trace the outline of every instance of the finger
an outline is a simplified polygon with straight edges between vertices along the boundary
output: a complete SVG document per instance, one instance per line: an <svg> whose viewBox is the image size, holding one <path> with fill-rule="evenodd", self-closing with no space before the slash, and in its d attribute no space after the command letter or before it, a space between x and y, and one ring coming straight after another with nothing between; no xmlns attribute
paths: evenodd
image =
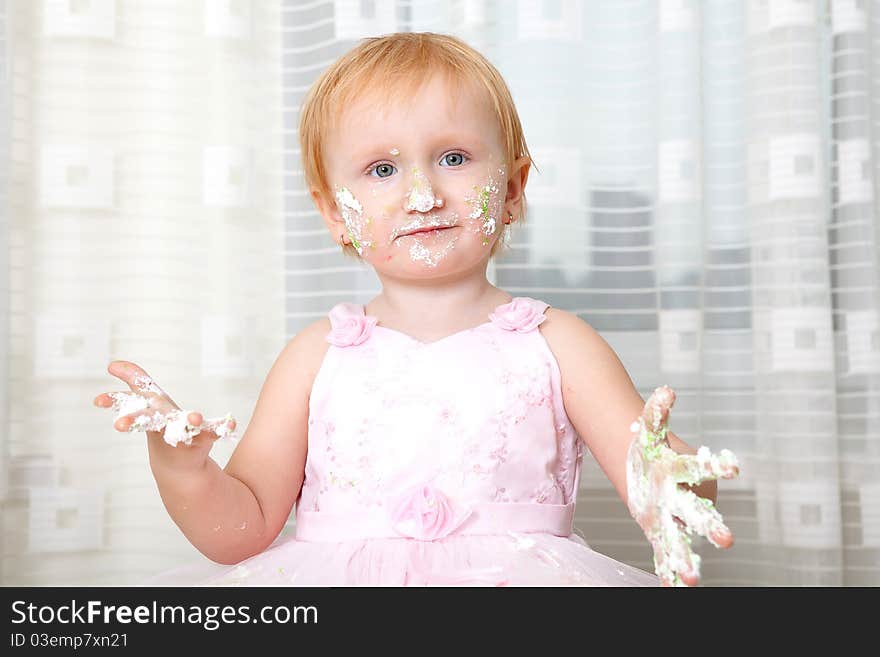
<svg viewBox="0 0 880 657"><path fill-rule="evenodd" d="M671 540L670 561L676 576L675 586L696 586L699 581L700 558L692 549L690 535L676 522L676 536Z"/></svg>
<svg viewBox="0 0 880 657"><path fill-rule="evenodd" d="M99 407L106 408L112 407L113 401L107 393L103 393L94 398L93 403L94 405Z"/></svg>
<svg viewBox="0 0 880 657"><path fill-rule="evenodd" d="M138 375L147 375L137 364L128 361L118 360L110 363L108 367L108 373L118 378L129 385L135 390L133 378Z"/></svg>
<svg viewBox="0 0 880 657"><path fill-rule="evenodd" d="M117 430L125 432L144 431L144 430L157 431L161 429L164 424L164 417L154 409L148 408L143 410L123 415L117 418L114 422L114 426Z"/></svg>
<svg viewBox="0 0 880 657"><path fill-rule="evenodd" d="M722 449L718 455L720 472L720 478L733 478L739 475L739 465L738 460L734 453L726 449Z"/></svg>
<svg viewBox="0 0 880 657"><path fill-rule="evenodd" d="M695 454L679 454L673 457L671 467L668 469L677 482L694 485L710 480L721 478L732 478L738 476L739 472L738 462L735 455L728 450L722 450L717 454L712 453L707 446L701 446Z"/></svg>
<svg viewBox="0 0 880 657"><path fill-rule="evenodd" d="M715 529L708 534L707 537L716 547L723 549L728 549L733 545L734 541L733 535L727 527L722 525L721 527Z"/></svg>
<svg viewBox="0 0 880 657"><path fill-rule="evenodd" d="M117 413L116 420L126 415L141 411L150 408L150 400L140 394L126 391L124 392L116 392L106 393L106 397L109 398L112 410Z"/></svg>
<svg viewBox="0 0 880 657"><path fill-rule="evenodd" d="M669 568L676 573L683 584L691 586L695 584L699 578L700 557L692 551L690 536L674 520L671 515L664 519L663 528L664 532L663 539L668 547L668 555Z"/></svg>
<svg viewBox="0 0 880 657"><path fill-rule="evenodd" d="M226 416L210 419L204 422L204 427L213 432L214 432L217 438L222 438L226 437L230 438L234 438L234 432L236 425L234 418L232 418L231 414L227 414Z"/></svg>
<svg viewBox="0 0 880 657"><path fill-rule="evenodd" d="M171 401L168 396L144 370L134 363L127 361L112 361L108 367L108 372L128 384L132 391L143 393L151 392L163 396Z"/></svg>
<svg viewBox="0 0 880 657"><path fill-rule="evenodd" d="M193 411L173 410L165 416L166 421L165 430L162 436L165 442L173 446L178 446L181 442L185 445L203 445L206 441L212 442L219 438L209 425L214 421L206 421L201 413ZM195 419L199 420L198 424L191 421Z"/></svg>
<svg viewBox="0 0 880 657"><path fill-rule="evenodd" d="M689 587L693 587L698 585L699 581L699 576L694 573L679 573L680 577L683 584Z"/></svg>
<svg viewBox="0 0 880 657"><path fill-rule="evenodd" d="M127 415L115 420L114 425L113 425L116 430L122 432L131 432L135 424L137 417L134 413L131 415Z"/></svg>
<svg viewBox="0 0 880 657"><path fill-rule="evenodd" d="M121 378L122 372L134 364L128 361L120 360L115 360L110 362L108 366L108 372L114 376Z"/></svg>
<svg viewBox="0 0 880 657"><path fill-rule="evenodd" d="M128 396L136 397L133 393L127 391L125 392L121 392L101 393L93 399L93 405L103 408L110 408L119 405L127 395Z"/></svg>
<svg viewBox="0 0 880 657"><path fill-rule="evenodd" d="M693 491L682 488L677 488L669 505L669 510L688 527L689 531L707 537L716 547L725 548L733 544L732 534L724 523L721 515L710 500L697 496Z"/></svg>
<svg viewBox="0 0 880 657"><path fill-rule="evenodd" d="M675 573L670 564L668 548L663 541L656 539L651 541L654 553L654 562L655 572L659 579L661 587L671 587L675 585Z"/></svg>
<svg viewBox="0 0 880 657"><path fill-rule="evenodd" d="M655 389L645 404L642 414L646 427L655 433L668 422L669 412L675 401L675 394L673 390L667 386L662 386Z"/></svg>

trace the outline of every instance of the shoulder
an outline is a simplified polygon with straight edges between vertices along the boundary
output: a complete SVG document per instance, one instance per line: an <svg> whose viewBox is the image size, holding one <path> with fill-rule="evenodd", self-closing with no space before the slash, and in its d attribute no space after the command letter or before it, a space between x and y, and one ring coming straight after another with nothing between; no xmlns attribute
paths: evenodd
<svg viewBox="0 0 880 657"><path fill-rule="evenodd" d="M331 320L326 316L323 316L300 330L293 338L289 344L295 345L295 349L318 363L322 360L325 353L330 346L326 338L332 328Z"/></svg>
<svg viewBox="0 0 880 657"><path fill-rule="evenodd" d="M285 346L278 358L278 364L294 368L305 376L306 383L310 388L330 345L325 339L331 328L330 320L325 316L308 325L296 333Z"/></svg>
<svg viewBox="0 0 880 657"><path fill-rule="evenodd" d="M306 344L314 346L317 343L322 342L331 329L331 321L327 316L323 316L318 319L297 332L291 342L296 341L301 344Z"/></svg>
<svg viewBox="0 0 880 657"><path fill-rule="evenodd" d="M612 370L620 370L622 365L616 353L604 338L587 322L570 312L550 307L545 312L546 320L538 326L556 360L564 379L570 374L581 373L587 365L593 371L607 373Z"/></svg>
<svg viewBox="0 0 880 657"><path fill-rule="evenodd" d="M546 318L538 327L553 352L570 350L579 346L584 347L583 340L589 343L604 342L603 338L585 321L576 315L567 311L551 307L548 307L544 313Z"/></svg>

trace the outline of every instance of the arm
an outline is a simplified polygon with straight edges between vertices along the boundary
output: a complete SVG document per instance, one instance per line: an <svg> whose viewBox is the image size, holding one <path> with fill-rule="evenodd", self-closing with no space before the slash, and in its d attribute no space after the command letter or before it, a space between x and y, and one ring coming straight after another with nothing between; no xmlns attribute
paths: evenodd
<svg viewBox="0 0 880 657"><path fill-rule="evenodd" d="M267 375L248 428L224 469L206 455L216 435L206 431L194 438L192 445L170 446L155 432L147 432L151 468L166 510L190 542L210 560L225 564L234 564L265 549L280 533L302 486L307 447L308 415L310 388L327 348L323 338L329 330L329 321L323 319L306 328L285 346Z"/></svg>
<svg viewBox="0 0 880 657"><path fill-rule="evenodd" d="M627 500L626 459L628 450L633 438L630 425L642 412L645 404L617 355L602 337L588 324L575 315L550 307L546 312L547 319L539 326L560 366L563 401L568 417L625 504ZM691 488L698 495L709 499L714 503L717 497L717 482L712 479ZM695 450L670 431L667 435L671 449L680 454L697 454Z"/></svg>

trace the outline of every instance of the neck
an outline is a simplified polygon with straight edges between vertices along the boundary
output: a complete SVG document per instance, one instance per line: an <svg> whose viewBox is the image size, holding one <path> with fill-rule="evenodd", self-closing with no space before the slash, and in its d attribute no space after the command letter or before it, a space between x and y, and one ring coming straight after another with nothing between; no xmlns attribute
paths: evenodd
<svg viewBox="0 0 880 657"><path fill-rule="evenodd" d="M484 269L478 275L461 276L444 280L433 279L429 280L400 279L379 275L383 292L370 303L379 319L395 318L400 322L412 326L441 328L454 327L459 323L484 318L487 306L495 307L504 301L499 298L508 296L488 282Z"/></svg>

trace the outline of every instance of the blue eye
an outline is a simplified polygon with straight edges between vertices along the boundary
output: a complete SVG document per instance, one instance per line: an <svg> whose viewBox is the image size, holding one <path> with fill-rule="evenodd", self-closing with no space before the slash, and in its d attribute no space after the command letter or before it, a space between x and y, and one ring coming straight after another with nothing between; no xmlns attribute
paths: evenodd
<svg viewBox="0 0 880 657"><path fill-rule="evenodd" d="M375 177L384 178L391 176L396 170L394 166L388 163L380 163L370 169L370 175L379 174Z"/></svg>
<svg viewBox="0 0 880 657"><path fill-rule="evenodd" d="M449 166L459 166L464 163L465 156L461 153L456 152L452 152L442 156L441 163L445 160L448 162Z"/></svg>

